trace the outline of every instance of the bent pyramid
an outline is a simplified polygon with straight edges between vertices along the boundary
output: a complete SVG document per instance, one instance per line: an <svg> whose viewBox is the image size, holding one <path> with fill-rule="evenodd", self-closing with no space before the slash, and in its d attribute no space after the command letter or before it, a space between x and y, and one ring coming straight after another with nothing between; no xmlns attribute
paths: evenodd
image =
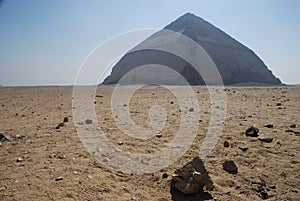
<svg viewBox="0 0 300 201"><path fill-rule="evenodd" d="M225 85L240 84L261 84L276 85L281 84L280 79L276 78L259 57L251 50L211 24L201 18L189 13L186 13L160 31L149 37L138 46L149 42L154 37L164 30L170 30L187 36L198 44L208 53L218 70ZM190 85L199 85L206 84L199 73L193 68L189 62L171 53L159 50L147 49L138 49L130 51L122 57L118 63L114 66L110 75L104 80L103 84L117 84L124 75L132 70L137 69L141 66L145 66L141 70L137 70L127 79L126 84L149 84L153 83L158 84L183 84L178 77L182 76ZM168 73L171 71L165 71L157 67L158 65L167 66L177 73ZM161 42L167 44L176 43L176 41L166 41ZM213 82L209 84L215 84Z"/></svg>

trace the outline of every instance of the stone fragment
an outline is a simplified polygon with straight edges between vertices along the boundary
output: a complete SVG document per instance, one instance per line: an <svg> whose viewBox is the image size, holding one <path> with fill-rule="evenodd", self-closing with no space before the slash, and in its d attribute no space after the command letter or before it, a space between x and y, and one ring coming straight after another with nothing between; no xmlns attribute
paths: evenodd
<svg viewBox="0 0 300 201"><path fill-rule="evenodd" d="M224 141L223 147L224 146L225 147L229 147L230 145L231 144L227 141Z"/></svg>
<svg viewBox="0 0 300 201"><path fill-rule="evenodd" d="M265 142L272 142L273 141L273 137L270 135L262 134L258 136L258 140Z"/></svg>
<svg viewBox="0 0 300 201"><path fill-rule="evenodd" d="M253 127L248 128L246 131L246 135L252 137L257 137L258 135L259 129L255 127L251 126Z"/></svg>
<svg viewBox="0 0 300 201"><path fill-rule="evenodd" d="M94 122L90 119L86 119L85 123L88 124L92 124Z"/></svg>
<svg viewBox="0 0 300 201"><path fill-rule="evenodd" d="M230 160L226 160L222 165L224 170L231 174L236 174L238 173L238 169L235 163L233 162L235 161Z"/></svg>

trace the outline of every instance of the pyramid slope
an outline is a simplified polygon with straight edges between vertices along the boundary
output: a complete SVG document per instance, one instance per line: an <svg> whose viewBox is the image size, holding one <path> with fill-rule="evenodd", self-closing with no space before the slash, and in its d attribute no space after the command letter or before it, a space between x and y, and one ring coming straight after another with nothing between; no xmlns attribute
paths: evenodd
<svg viewBox="0 0 300 201"><path fill-rule="evenodd" d="M263 62L254 52L221 30L201 18L189 13L187 13L165 27L163 29L178 32L188 37L203 47L210 56L215 64L222 78L224 84L229 85L243 83L257 83L273 85L281 84L280 80L276 78ZM148 65L146 71L141 70L137 72L135 77L129 80L126 84L142 84L151 82L161 84L184 84L174 75L168 75L163 72L155 71L155 65L151 66L150 64L164 65L172 68L187 80L188 83L192 85L200 85L205 84L201 76L184 60L176 56L166 52L150 50L140 50L126 53L114 67L111 74L104 80L103 84L116 84L128 72L137 67L144 65ZM151 39L146 39L143 43ZM153 72L149 73L152 70L153 68Z"/></svg>

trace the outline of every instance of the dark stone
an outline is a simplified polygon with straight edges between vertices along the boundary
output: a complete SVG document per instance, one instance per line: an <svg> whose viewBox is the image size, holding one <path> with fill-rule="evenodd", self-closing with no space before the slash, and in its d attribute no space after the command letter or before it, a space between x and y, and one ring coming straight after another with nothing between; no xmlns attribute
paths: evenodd
<svg viewBox="0 0 300 201"><path fill-rule="evenodd" d="M63 177L57 177L56 176L55 181L59 181L63 180Z"/></svg>
<svg viewBox="0 0 300 201"><path fill-rule="evenodd" d="M69 121L68 117L64 117L63 123L64 122L68 122Z"/></svg>
<svg viewBox="0 0 300 201"><path fill-rule="evenodd" d="M264 200L269 198L268 193L266 192L261 192L259 195L260 198Z"/></svg>
<svg viewBox="0 0 300 201"><path fill-rule="evenodd" d="M4 135L5 134L0 133L0 141L8 141L11 139L9 137Z"/></svg>
<svg viewBox="0 0 300 201"><path fill-rule="evenodd" d="M253 127L248 128L246 131L246 135L252 137L257 137L259 132L259 129L255 127L251 126Z"/></svg>
<svg viewBox="0 0 300 201"><path fill-rule="evenodd" d="M210 177L207 172L202 161L198 156L191 161L186 164L182 167L175 170L175 174L173 176L172 174L171 189L176 189L180 191L185 194L194 194L200 192L198 191L203 191L203 188L206 187L206 189L212 189L213 186L213 182L212 182Z"/></svg>
<svg viewBox="0 0 300 201"><path fill-rule="evenodd" d="M194 112L194 108L190 108L189 111L190 112Z"/></svg>
<svg viewBox="0 0 300 201"><path fill-rule="evenodd" d="M290 128L296 128L296 124L292 124L291 126L290 124Z"/></svg>
<svg viewBox="0 0 300 201"><path fill-rule="evenodd" d="M85 123L88 124L92 124L94 122L92 120L88 119L86 119Z"/></svg>
<svg viewBox="0 0 300 201"><path fill-rule="evenodd" d="M238 169L235 163L233 162L235 161L229 160L225 161L222 165L224 170L231 174L236 174L238 173Z"/></svg>
<svg viewBox="0 0 300 201"><path fill-rule="evenodd" d="M231 144L227 141L224 141L224 145L223 143L224 147L229 147L230 145Z"/></svg>
<svg viewBox="0 0 300 201"><path fill-rule="evenodd" d="M240 146L239 149L241 149L243 151L247 151L248 149L248 147L246 146Z"/></svg>
<svg viewBox="0 0 300 201"><path fill-rule="evenodd" d="M269 128L273 128L274 127L273 124L267 124L265 125L264 126L264 127Z"/></svg>
<svg viewBox="0 0 300 201"><path fill-rule="evenodd" d="M282 105L282 103L278 103L275 105L280 106Z"/></svg>
<svg viewBox="0 0 300 201"><path fill-rule="evenodd" d="M168 178L168 174L167 173L163 173L162 177L163 179Z"/></svg>
<svg viewBox="0 0 300 201"><path fill-rule="evenodd" d="M156 134L157 139L158 138L161 138L162 136L162 134Z"/></svg>
<svg viewBox="0 0 300 201"><path fill-rule="evenodd" d="M62 123L59 123L57 127L56 125L56 129L59 129L64 126L64 125L63 121Z"/></svg>

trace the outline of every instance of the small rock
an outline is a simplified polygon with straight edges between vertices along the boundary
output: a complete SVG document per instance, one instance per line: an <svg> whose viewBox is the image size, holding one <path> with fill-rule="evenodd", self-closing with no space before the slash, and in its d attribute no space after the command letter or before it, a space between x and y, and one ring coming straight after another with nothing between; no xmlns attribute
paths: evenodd
<svg viewBox="0 0 300 201"><path fill-rule="evenodd" d="M92 124L94 122L92 120L88 119L86 119L85 123L88 124Z"/></svg>
<svg viewBox="0 0 300 201"><path fill-rule="evenodd" d="M63 122L68 122L69 121L68 117L64 117Z"/></svg>
<svg viewBox="0 0 300 201"><path fill-rule="evenodd" d="M161 138L162 136L162 134L156 134L157 139L158 138Z"/></svg>
<svg viewBox="0 0 300 201"><path fill-rule="evenodd" d="M167 173L163 173L162 177L163 179L168 177L168 174Z"/></svg>
<svg viewBox="0 0 300 201"><path fill-rule="evenodd" d="M296 124L292 124L291 126L290 124L290 128L296 128Z"/></svg>
<svg viewBox="0 0 300 201"><path fill-rule="evenodd" d="M21 158L17 158L16 161L17 162L22 162L23 160L23 158L19 157Z"/></svg>
<svg viewBox="0 0 300 201"><path fill-rule="evenodd" d="M3 191L7 189L4 187L0 187L0 191Z"/></svg>
<svg viewBox="0 0 300 201"><path fill-rule="evenodd" d="M123 145L123 141L119 141L118 144L119 145Z"/></svg>
<svg viewBox="0 0 300 201"><path fill-rule="evenodd" d="M294 131L290 129L289 129L284 132L289 132L294 133Z"/></svg>
<svg viewBox="0 0 300 201"><path fill-rule="evenodd" d="M55 181L59 181L63 180L63 177L59 176L60 177L56 177L55 180Z"/></svg>
<svg viewBox="0 0 300 201"><path fill-rule="evenodd" d="M269 128L273 128L274 127L273 124L267 124L265 125L264 126L264 127Z"/></svg>
<svg viewBox="0 0 300 201"><path fill-rule="evenodd" d="M238 173L238 169L234 162L235 161L229 160L225 161L222 165L224 170L231 174L236 174Z"/></svg>
<svg viewBox="0 0 300 201"><path fill-rule="evenodd" d="M59 123L57 127L56 125L56 129L59 129L64 126L64 125L63 121L62 123Z"/></svg>
<svg viewBox="0 0 300 201"><path fill-rule="evenodd" d="M243 151L247 151L248 149L248 147L243 145L244 146L239 146L239 150L240 149Z"/></svg>
<svg viewBox="0 0 300 201"><path fill-rule="evenodd" d="M253 127L248 128L246 131L246 135L252 137L257 137L258 135L259 129L255 127L251 126Z"/></svg>
<svg viewBox="0 0 300 201"><path fill-rule="evenodd" d="M260 193L259 196L261 199L268 199L269 197L267 193L267 192L264 191Z"/></svg>
<svg viewBox="0 0 300 201"><path fill-rule="evenodd" d="M275 105L280 106L282 105L282 103L278 103Z"/></svg>
<svg viewBox="0 0 300 201"><path fill-rule="evenodd" d="M86 176L90 179L92 179L92 176L90 175Z"/></svg>
<svg viewBox="0 0 300 201"><path fill-rule="evenodd" d="M73 174L78 175L79 173L77 171L73 171Z"/></svg>
<svg viewBox="0 0 300 201"><path fill-rule="evenodd" d="M194 108L190 108L189 111L190 112L194 112Z"/></svg>
<svg viewBox="0 0 300 201"><path fill-rule="evenodd" d="M230 145L231 144L227 141L224 141L224 145L223 143L224 147L229 147Z"/></svg>
<svg viewBox="0 0 300 201"><path fill-rule="evenodd" d="M10 141L10 137L3 135L5 134L0 133L0 141Z"/></svg>
<svg viewBox="0 0 300 201"><path fill-rule="evenodd" d="M272 142L273 141L273 137L271 135L267 135L263 134L258 136L258 140L265 142Z"/></svg>

